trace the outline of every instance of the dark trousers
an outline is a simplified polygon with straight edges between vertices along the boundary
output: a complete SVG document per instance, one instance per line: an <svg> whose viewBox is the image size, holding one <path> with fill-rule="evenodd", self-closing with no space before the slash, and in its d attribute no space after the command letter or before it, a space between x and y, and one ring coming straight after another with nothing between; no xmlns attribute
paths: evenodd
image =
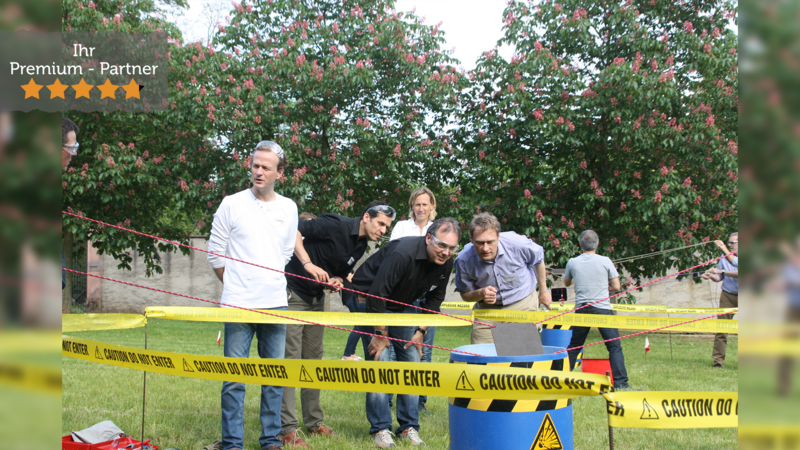
<svg viewBox="0 0 800 450"><path fill-rule="evenodd" d="M628 385L628 378L621 344L619 340L604 343L610 355L609 356L615 387L623 387ZM572 327L571 329L573 334L569 346L570 348L582 346L585 342L591 327ZM580 310L580 313L586 314L609 315L615 315L614 311L589 306ZM617 328L599 328L603 340L617 338L620 336ZM574 368L578 354L580 353L581 349L577 349L568 351L570 362L570 369Z"/></svg>
<svg viewBox="0 0 800 450"><path fill-rule="evenodd" d="M344 356L350 356L356 353L356 349L359 338L362 342L365 360L369 358L367 349L370 341L370 337L362 334L351 332L347 339ZM342 291L342 295L345 300L344 305L349 309L351 313L366 313L366 303L359 302L357 294L350 292ZM374 328L370 326L354 326L354 330L372 333Z"/></svg>

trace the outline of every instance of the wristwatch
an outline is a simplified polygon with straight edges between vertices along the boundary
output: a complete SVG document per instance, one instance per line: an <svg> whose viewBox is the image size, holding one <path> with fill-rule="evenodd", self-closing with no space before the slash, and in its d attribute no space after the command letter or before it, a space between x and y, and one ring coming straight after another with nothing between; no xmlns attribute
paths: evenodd
<svg viewBox="0 0 800 450"><path fill-rule="evenodd" d="M378 329L374 330L374 334L375 334L382 337L386 337L388 334L388 330L376 330Z"/></svg>
<svg viewBox="0 0 800 450"><path fill-rule="evenodd" d="M415 331L416 332L420 332L423 336L424 338L425 334L426 336L427 330L424 330L419 327L417 327Z"/></svg>

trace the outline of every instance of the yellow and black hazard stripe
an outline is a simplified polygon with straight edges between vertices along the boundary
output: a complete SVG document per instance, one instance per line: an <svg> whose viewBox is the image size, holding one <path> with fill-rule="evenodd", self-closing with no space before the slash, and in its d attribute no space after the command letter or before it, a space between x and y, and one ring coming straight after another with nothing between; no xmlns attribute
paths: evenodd
<svg viewBox="0 0 800 450"><path fill-rule="evenodd" d="M541 328L547 329L568 330L572 329L572 325L551 324L544 323L540 325L543 327Z"/></svg>
<svg viewBox="0 0 800 450"><path fill-rule="evenodd" d="M564 408L572 404L572 399L550 400L510 400L480 399L449 397L449 403L458 407L481 411L504 412L524 412L545 411ZM565 352L564 358L546 361L512 362L490 363L468 363L476 365L523 368L543 370L562 371L569 372L569 359ZM468 364L464 362L450 361L455 364ZM498 379L498 383L505 383L506 379Z"/></svg>

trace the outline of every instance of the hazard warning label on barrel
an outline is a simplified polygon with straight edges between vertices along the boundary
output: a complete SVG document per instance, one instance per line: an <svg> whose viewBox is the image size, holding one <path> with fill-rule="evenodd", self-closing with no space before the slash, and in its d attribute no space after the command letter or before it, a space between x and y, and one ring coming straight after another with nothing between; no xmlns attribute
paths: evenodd
<svg viewBox="0 0 800 450"><path fill-rule="evenodd" d="M535 439L529 450L563 450L563 446L555 426L548 412L546 413Z"/></svg>

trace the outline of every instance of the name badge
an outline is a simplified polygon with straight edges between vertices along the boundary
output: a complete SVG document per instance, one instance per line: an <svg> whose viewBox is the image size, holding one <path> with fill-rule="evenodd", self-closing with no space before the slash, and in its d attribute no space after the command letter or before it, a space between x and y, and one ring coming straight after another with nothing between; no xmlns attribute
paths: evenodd
<svg viewBox="0 0 800 450"><path fill-rule="evenodd" d="M349 261L347 263L348 266L352 266L353 265L355 261L353 257L350 257Z"/></svg>

